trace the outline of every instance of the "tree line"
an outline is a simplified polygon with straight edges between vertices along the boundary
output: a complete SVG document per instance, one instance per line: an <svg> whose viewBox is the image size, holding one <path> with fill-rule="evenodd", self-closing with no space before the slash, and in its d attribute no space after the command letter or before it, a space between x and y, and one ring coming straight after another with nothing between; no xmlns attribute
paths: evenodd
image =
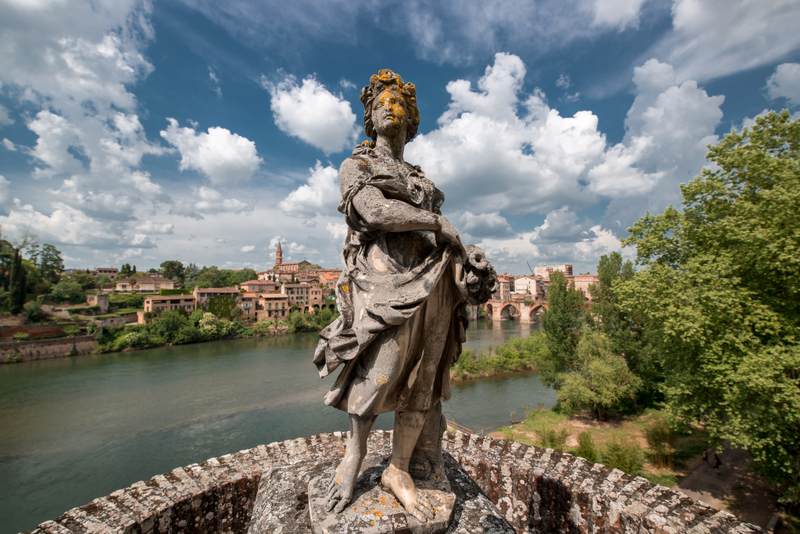
<svg viewBox="0 0 800 534"><path fill-rule="evenodd" d="M800 208L800 122L785 112L770 112L757 118L751 127L730 133L708 151L709 164L696 178L681 186L682 209L670 207L660 214L642 216L629 230L629 237L622 243L636 248L636 267L617 253L601 257L598 266L599 282L591 288L593 303L587 309L579 292L569 287L561 274L552 275L543 327L549 349L539 360L541 376L558 390L559 409L569 412L586 411L599 418L637 412L655 406L665 409L674 424L702 425L714 445L728 443L749 451L755 467L780 489L783 502L796 507L800 501Z"/></svg>

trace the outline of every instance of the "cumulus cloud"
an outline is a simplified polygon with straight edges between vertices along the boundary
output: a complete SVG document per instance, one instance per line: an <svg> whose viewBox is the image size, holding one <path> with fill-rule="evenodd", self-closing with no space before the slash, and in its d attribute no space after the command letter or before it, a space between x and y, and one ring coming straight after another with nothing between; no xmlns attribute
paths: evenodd
<svg viewBox="0 0 800 534"><path fill-rule="evenodd" d="M594 0L592 4L593 19L592 24L596 26L616 29L620 31L630 27L635 27L638 25L640 12L644 0Z"/></svg>
<svg viewBox="0 0 800 534"><path fill-rule="evenodd" d="M49 177L58 174L66 174L83 171L83 164L72 154L71 149L81 144L78 130L63 117L47 110L43 110L38 112L34 119L28 122L27 127L37 135L37 141L30 154L45 166L34 169L33 178Z"/></svg>
<svg viewBox="0 0 800 534"><path fill-rule="evenodd" d="M240 248L241 253L242 252L245 253L249 253L253 252L256 248L255 245L245 245Z"/></svg>
<svg viewBox="0 0 800 534"><path fill-rule="evenodd" d="M159 223L151 220L147 220L135 226L139 232L147 234L170 235L174 233L174 224L170 223Z"/></svg>
<svg viewBox="0 0 800 534"><path fill-rule="evenodd" d="M661 58L674 66L680 81L691 79L704 81L769 64L800 48L800 4L794 0L776 0L766 3L759 0L675 0L672 7L673 30L647 54Z"/></svg>
<svg viewBox="0 0 800 534"><path fill-rule="evenodd" d="M263 161L259 156L254 142L225 128L219 127L209 127L206 132L198 132L192 127L180 127L177 120L168 117L168 127L160 132L161 137L180 151L180 170L195 170L205 175L215 185L222 185L240 182L251 179Z"/></svg>
<svg viewBox="0 0 800 534"><path fill-rule="evenodd" d="M510 235L512 232L511 226L504 216L497 212L473 213L469 211L465 211L458 216L456 220L459 229L475 237L500 236Z"/></svg>
<svg viewBox="0 0 800 534"><path fill-rule="evenodd" d="M26 235L36 235L40 240L56 244L77 245L86 245L94 247L104 247L124 244L126 238L116 233L111 225L107 225L66 204L58 203L53 203L53 209L49 214L39 211L29 204L23 204L16 199L6 216L0 216L0 224L6 234L16 238Z"/></svg>
<svg viewBox="0 0 800 534"><path fill-rule="evenodd" d="M428 175L445 190L448 198L447 207L482 212L505 210L516 212L545 212L565 204L588 204L595 200L594 194L585 190L586 173L601 160L606 146L605 137L598 129L598 117L588 111L579 111L570 117L562 115L547 104L544 93L537 89L525 96L521 90L526 70L520 58L511 54L497 53L494 64L487 67L476 88L468 80L455 80L446 86L452 98L448 108L438 121L438 128L418 137L407 146L406 159L421 165Z"/></svg>
<svg viewBox="0 0 800 534"><path fill-rule="evenodd" d="M7 208L11 200L10 191L10 185L8 180L2 175L0 175L0 215L3 215L7 213Z"/></svg>
<svg viewBox="0 0 800 534"><path fill-rule="evenodd" d="M774 100L783 98L787 100L791 105L796 106L800 105L800 64L796 63L784 63L777 66L775 72L768 78L766 86L769 98Z"/></svg>
<svg viewBox="0 0 800 534"><path fill-rule="evenodd" d="M234 198L225 198L221 192L213 188L206 186L200 186L194 190L194 199L192 200L191 209L202 214L203 213L238 212L244 211L250 209L247 203ZM191 210L187 213L192 214Z"/></svg>
<svg viewBox="0 0 800 534"><path fill-rule="evenodd" d="M270 105L276 126L285 133L301 140L321 150L327 154L338 152L351 146L355 140L358 132L356 125L356 116L347 100L330 92L325 86L312 77L305 78L299 84L293 76L288 76L278 83L262 82L270 93Z"/></svg>
<svg viewBox="0 0 800 534"><path fill-rule="evenodd" d="M7 126L13 124L14 122L13 118L10 115L10 113L6 107L0 104L0 127Z"/></svg>
<svg viewBox="0 0 800 534"><path fill-rule="evenodd" d="M9 151L17 151L17 147L11 140L7 138L3 138L2 140L2 144L5 149Z"/></svg>
<svg viewBox="0 0 800 534"><path fill-rule="evenodd" d="M338 170L331 166L323 166L318 160L314 167L310 169L306 184L299 187L293 191L284 199L280 202L279 207L289 215L300 216L330 215L334 214L340 197L338 182Z"/></svg>
<svg viewBox="0 0 800 534"><path fill-rule="evenodd" d="M622 231L646 211L659 212L669 204L680 204L679 184L687 182L697 174L704 164L708 145L716 143L715 130L721 119L724 95L711 96L693 80L681 81L672 66L652 58L634 70L633 80L636 87L636 96L626 116L626 135L616 160L632 157L641 174L637 177L618 172L621 184L631 179L642 188L633 192L624 200L614 199L610 202L606 216L607 225ZM606 167L600 169L595 177L594 188L608 188L605 171L614 170L615 158L608 158ZM644 189L646 183L653 185ZM615 155L613 149L608 155Z"/></svg>

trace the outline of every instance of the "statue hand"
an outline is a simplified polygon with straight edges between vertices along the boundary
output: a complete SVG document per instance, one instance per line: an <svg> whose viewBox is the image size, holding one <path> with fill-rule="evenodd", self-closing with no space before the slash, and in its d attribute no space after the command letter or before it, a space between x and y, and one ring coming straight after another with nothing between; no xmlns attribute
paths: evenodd
<svg viewBox="0 0 800 534"><path fill-rule="evenodd" d="M462 253L464 252L464 248L457 231L450 221L441 215L439 218L440 225L440 229L437 233L437 239L444 243L455 245L458 250Z"/></svg>

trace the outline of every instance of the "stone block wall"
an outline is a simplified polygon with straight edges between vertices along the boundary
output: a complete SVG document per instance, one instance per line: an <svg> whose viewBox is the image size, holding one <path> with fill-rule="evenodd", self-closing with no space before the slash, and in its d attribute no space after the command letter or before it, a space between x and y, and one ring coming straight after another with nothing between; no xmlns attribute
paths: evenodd
<svg viewBox="0 0 800 534"><path fill-rule="evenodd" d="M75 355L81 355L93 353L98 346L94 336L74 336L76 337L23 341L6 341L0 342L0 364L7 363L16 363L20 362L65 357Z"/></svg>
<svg viewBox="0 0 800 534"><path fill-rule="evenodd" d="M457 461L518 532L553 533L585 533L596 532L619 533L757 533L759 528L739 521L731 514L717 511L680 493L570 455L462 432L447 432L444 439L445 450ZM58 518L41 524L32 532L36 534L91 532L157 533L166 532L185 533L200 532L247 533L262 474L273 468L327 461L343 455L345 434L337 432L264 445L183 467L96 499L85 505L68 511ZM391 432L377 431L370 435L370 449L389 451L391 444Z"/></svg>

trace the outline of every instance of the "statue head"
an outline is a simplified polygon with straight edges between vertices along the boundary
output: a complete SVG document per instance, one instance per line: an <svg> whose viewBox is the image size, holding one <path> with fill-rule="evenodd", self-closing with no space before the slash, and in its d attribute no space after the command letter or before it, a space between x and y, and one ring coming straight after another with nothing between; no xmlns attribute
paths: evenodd
<svg viewBox="0 0 800 534"><path fill-rule="evenodd" d="M362 89L360 100L364 106L364 126L366 135L374 141L382 128L400 127L399 121L405 121L406 143L416 135L419 124L419 112L416 101L416 89L414 84L410 82L404 82L398 74L389 69L382 69L371 76L369 84ZM386 111L385 115L379 116L374 116L374 112L380 108Z"/></svg>

